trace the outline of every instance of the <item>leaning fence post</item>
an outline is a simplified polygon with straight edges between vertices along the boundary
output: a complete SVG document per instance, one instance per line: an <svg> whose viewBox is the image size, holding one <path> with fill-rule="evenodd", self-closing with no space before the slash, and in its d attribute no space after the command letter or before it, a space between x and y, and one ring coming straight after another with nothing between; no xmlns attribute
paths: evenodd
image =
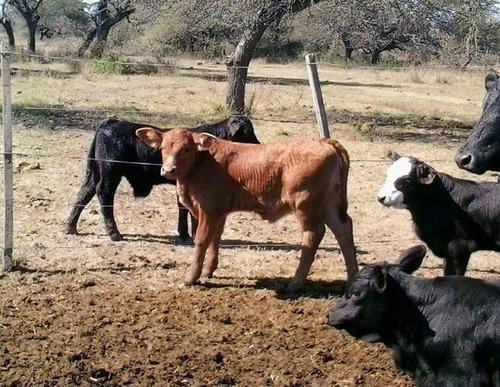
<svg viewBox="0 0 500 387"><path fill-rule="evenodd" d="M11 94L11 80L10 57L10 49L8 43L2 42L1 49L1 55L3 95L3 108L2 112L3 118L3 145L4 167L4 236L3 259L3 270L8 271L12 269L13 247L13 180L12 145L12 117Z"/></svg>
<svg viewBox="0 0 500 387"><path fill-rule="evenodd" d="M308 76L312 94L314 107L319 127L320 137L323 138L330 138L330 134L323 100L321 90L319 78L316 63L315 54L309 54L305 56L307 68Z"/></svg>

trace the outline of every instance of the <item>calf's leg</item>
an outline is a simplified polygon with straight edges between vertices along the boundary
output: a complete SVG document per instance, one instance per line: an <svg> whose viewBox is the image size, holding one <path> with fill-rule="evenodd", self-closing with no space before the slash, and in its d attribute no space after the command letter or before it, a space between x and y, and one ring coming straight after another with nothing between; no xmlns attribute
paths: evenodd
<svg viewBox="0 0 500 387"><path fill-rule="evenodd" d="M72 209L66 224L65 232L68 234L77 234L77 223L82 212L85 207L90 201L96 193L96 187L93 178L93 174L88 174L77 196L76 203Z"/></svg>
<svg viewBox="0 0 500 387"><path fill-rule="evenodd" d="M191 214L190 213L191 225L191 235L193 239L194 240L196 233L198 225L198 220Z"/></svg>
<svg viewBox="0 0 500 387"><path fill-rule="evenodd" d="M114 198L116 191L121 179L121 176L109 176L109 178L103 179L98 183L96 188L97 194L101 207L101 212L104 218L105 228L112 241L119 241L123 239L117 228L114 216ZM102 176L106 176L104 173Z"/></svg>
<svg viewBox="0 0 500 387"><path fill-rule="evenodd" d="M456 275L460 276L464 276L466 272L468 264L470 257L470 253L466 252L464 252L464 253L458 256L454 257L454 264L456 271Z"/></svg>
<svg viewBox="0 0 500 387"><path fill-rule="evenodd" d="M288 286L286 290L291 293L297 292L305 285L307 276L313 261L316 252L325 232L325 227L322 221L318 223L318 218L320 219L315 212L304 210L300 210L295 213L302 228L302 243L300 261L294 277L292 281Z"/></svg>
<svg viewBox="0 0 500 387"><path fill-rule="evenodd" d="M332 207L327 209L325 222L335 236L338 242L345 261L348 278L348 283L352 280L359 269L356 257L356 253L353 238L353 233L352 220L349 215L345 214L345 216L341 217L337 208Z"/></svg>
<svg viewBox="0 0 500 387"><path fill-rule="evenodd" d="M461 276L465 275L465 274L470 257L471 253L469 243L463 240L457 240L449 243L447 247L447 254L449 258L445 260L446 266L444 267L445 271L445 275L457 275ZM449 264L446 262L449 261Z"/></svg>
<svg viewBox="0 0 500 387"><path fill-rule="evenodd" d="M185 281L185 285L194 285L199 279L202 272L203 263L206 253L208 247L212 241L212 239L216 233L220 218L215 216L209 216L205 213L199 210L199 223L195 239L195 254L187 275Z"/></svg>
<svg viewBox="0 0 500 387"><path fill-rule="evenodd" d="M218 265L219 247L222 234L223 233L226 219L226 216L220 219L219 223L216 228L214 235L208 249L207 259L203 268L202 275L209 278L212 278L214 271L217 269Z"/></svg>
<svg viewBox="0 0 500 387"><path fill-rule="evenodd" d="M196 230L198 225L198 221L193 215L189 213L188 209L182 205L177 196L178 212L178 232L180 240L182 244L190 244L194 238L196 234ZM188 231L188 213L191 220L191 239L188 232Z"/></svg>
<svg viewBox="0 0 500 387"><path fill-rule="evenodd" d="M180 240L182 244L187 244L191 242L188 231L188 213L189 211L180 203L178 198L177 197L178 211L178 232Z"/></svg>
<svg viewBox="0 0 500 387"><path fill-rule="evenodd" d="M456 275L456 270L453 258L449 257L445 257L443 263L443 272L444 276L452 276Z"/></svg>

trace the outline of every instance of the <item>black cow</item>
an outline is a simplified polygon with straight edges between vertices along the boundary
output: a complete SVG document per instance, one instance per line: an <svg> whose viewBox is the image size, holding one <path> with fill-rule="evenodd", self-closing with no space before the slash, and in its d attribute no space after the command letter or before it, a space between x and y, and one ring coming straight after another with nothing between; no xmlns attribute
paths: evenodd
<svg viewBox="0 0 500 387"><path fill-rule="evenodd" d="M97 193L107 232L112 240L117 241L123 239L117 228L114 217L113 204L116 191L122 177L126 178L132 186L134 197L145 197L149 195L154 185L169 183L174 185L176 180L168 180L160 175L162 161L160 153L143 143L135 134L136 130L143 127L152 127L149 125L134 123L124 120L108 119L101 122L98 126L88 154L87 170L84 182L78 194L76 202L67 221L66 232L70 234L77 234L77 223L83 209ZM251 121L246 116L234 116L216 123L203 125L189 129L196 132L206 132L220 138L232 141L258 144ZM188 210L180 207L178 229L181 240L185 242L189 240L187 221ZM196 222L192 220L192 235L196 228Z"/></svg>
<svg viewBox="0 0 500 387"><path fill-rule="evenodd" d="M444 275L464 275L472 252L480 250L500 251L500 185L493 183L481 183L454 178L446 174L438 172L426 164L414 158L402 157L392 164L387 171L387 180L379 192L378 199L384 206L408 209L411 214L416 233L421 240L426 243L435 255L444 259Z"/></svg>
<svg viewBox="0 0 500 387"><path fill-rule="evenodd" d="M440 277L432 279L420 279L410 275L419 268L425 253L425 246L415 246L402 254L397 265L377 265L365 267L354 278L340 302L329 312L328 323L335 328L344 330L356 338L372 342L381 342L392 349L397 367L412 373L418 386L462 387L483 386L500 386L500 287L480 280L462 277Z"/></svg>
<svg viewBox="0 0 500 387"><path fill-rule="evenodd" d="M485 82L486 94L483 103L483 111L478 123L470 134L464 146L458 150L455 159L457 166L460 168L476 174L483 174L486 170L496 171L500 171L500 88L499 75L495 72L491 72L486 77Z"/></svg>

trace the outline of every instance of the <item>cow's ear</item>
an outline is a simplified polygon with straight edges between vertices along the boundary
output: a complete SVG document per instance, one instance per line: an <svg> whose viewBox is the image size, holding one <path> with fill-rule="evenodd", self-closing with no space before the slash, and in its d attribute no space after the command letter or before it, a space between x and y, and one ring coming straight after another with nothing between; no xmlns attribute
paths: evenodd
<svg viewBox="0 0 500 387"><path fill-rule="evenodd" d="M490 70L490 72L486 75L485 80L485 87L487 91L491 90L494 86L498 79L498 75L494 70Z"/></svg>
<svg viewBox="0 0 500 387"><path fill-rule="evenodd" d="M382 266L375 266L373 269L372 277L371 278L371 282L374 288L378 293L383 294L385 291L387 287L387 279L388 275L387 268Z"/></svg>
<svg viewBox="0 0 500 387"><path fill-rule="evenodd" d="M427 165L425 164L419 164L416 169L416 173L417 177L420 182L420 183L428 185L433 183L436 175L435 174L434 170Z"/></svg>
<svg viewBox="0 0 500 387"><path fill-rule="evenodd" d="M397 263L398 270L408 274L412 274L414 272L420 267L425 256L427 251L425 245L417 245L408 249L401 253L400 257L398 259L398 265Z"/></svg>
<svg viewBox="0 0 500 387"><path fill-rule="evenodd" d="M160 148L160 147L162 143L162 137L163 133L155 129L147 127L143 128L141 128L136 130L136 135L144 142L151 147L156 149Z"/></svg>
<svg viewBox="0 0 500 387"><path fill-rule="evenodd" d="M391 150L390 149L387 153L386 157L393 161L397 161L400 157L401 158L400 154Z"/></svg>
<svg viewBox="0 0 500 387"><path fill-rule="evenodd" d="M193 134L194 142L197 144L198 150L202 151L208 149L217 142L217 138L214 136L210 134L206 133L203 133L199 134Z"/></svg>

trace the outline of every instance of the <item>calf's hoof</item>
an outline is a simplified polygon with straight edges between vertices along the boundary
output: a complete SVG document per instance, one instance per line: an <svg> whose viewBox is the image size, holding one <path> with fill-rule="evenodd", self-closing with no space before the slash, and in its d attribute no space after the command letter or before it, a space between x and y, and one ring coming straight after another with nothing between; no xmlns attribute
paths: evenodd
<svg viewBox="0 0 500 387"><path fill-rule="evenodd" d="M122 241L123 239L122 235L118 233L113 233L109 235L111 240L114 241Z"/></svg>
<svg viewBox="0 0 500 387"><path fill-rule="evenodd" d="M77 229L76 226L67 225L64 230L65 234L74 235L78 234L77 233Z"/></svg>
<svg viewBox="0 0 500 387"><path fill-rule="evenodd" d="M193 239L192 239L188 236L179 236L179 244L182 245L194 245Z"/></svg>
<svg viewBox="0 0 500 387"><path fill-rule="evenodd" d="M183 287L190 287L201 284L199 280L185 280L183 284L182 283Z"/></svg>
<svg viewBox="0 0 500 387"><path fill-rule="evenodd" d="M213 277L213 274L215 270L204 269L202 272L202 277L204 277L209 278L209 279Z"/></svg>
<svg viewBox="0 0 500 387"><path fill-rule="evenodd" d="M304 287L304 283L297 283L291 282L285 289L286 293L292 294L301 291Z"/></svg>

